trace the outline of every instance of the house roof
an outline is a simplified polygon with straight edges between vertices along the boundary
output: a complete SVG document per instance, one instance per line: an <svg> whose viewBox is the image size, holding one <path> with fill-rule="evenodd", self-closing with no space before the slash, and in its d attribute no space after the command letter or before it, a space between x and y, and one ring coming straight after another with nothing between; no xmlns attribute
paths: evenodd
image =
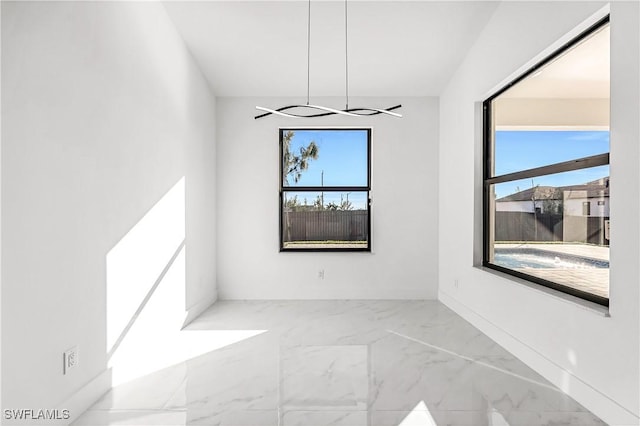
<svg viewBox="0 0 640 426"><path fill-rule="evenodd" d="M556 187L548 186L537 186L497 199L496 202L521 201L544 200L555 200L583 198L596 198L609 197L609 177L606 177L578 185L572 185Z"/></svg>

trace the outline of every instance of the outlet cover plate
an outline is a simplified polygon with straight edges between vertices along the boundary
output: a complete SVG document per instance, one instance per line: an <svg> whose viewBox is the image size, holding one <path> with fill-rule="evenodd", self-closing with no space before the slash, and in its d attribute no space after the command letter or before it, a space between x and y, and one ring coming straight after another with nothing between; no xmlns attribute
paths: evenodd
<svg viewBox="0 0 640 426"><path fill-rule="evenodd" d="M74 346L63 353L63 374L68 374L70 370L74 369L78 364L79 360L78 355L78 347Z"/></svg>

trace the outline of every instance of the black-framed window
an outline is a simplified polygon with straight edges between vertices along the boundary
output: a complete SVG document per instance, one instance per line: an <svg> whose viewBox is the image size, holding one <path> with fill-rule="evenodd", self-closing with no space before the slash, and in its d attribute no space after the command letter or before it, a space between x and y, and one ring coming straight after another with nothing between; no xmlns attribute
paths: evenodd
<svg viewBox="0 0 640 426"><path fill-rule="evenodd" d="M279 192L280 218L280 251L371 251L371 128L337 128L331 129L319 128L282 128L279 132L280 154L280 188Z"/></svg>
<svg viewBox="0 0 640 426"><path fill-rule="evenodd" d="M484 146L483 191L483 266L496 270L606 306L609 302L609 115L609 19L607 16L483 102L483 142Z"/></svg>

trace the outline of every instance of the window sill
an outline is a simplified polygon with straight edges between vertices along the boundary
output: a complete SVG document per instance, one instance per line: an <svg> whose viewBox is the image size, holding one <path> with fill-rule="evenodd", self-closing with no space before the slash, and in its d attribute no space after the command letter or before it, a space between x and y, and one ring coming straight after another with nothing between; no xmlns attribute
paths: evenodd
<svg viewBox="0 0 640 426"><path fill-rule="evenodd" d="M370 253L373 251L369 248L318 248L307 247L303 248L282 248L278 251L281 253L285 253L289 252L296 253L306 252L319 253L356 253Z"/></svg>
<svg viewBox="0 0 640 426"><path fill-rule="evenodd" d="M604 317L610 318L609 308L605 306L550 288L544 286L491 268L482 265L474 267L478 270L489 273L517 284L521 285L530 290L548 295L556 299L568 304Z"/></svg>

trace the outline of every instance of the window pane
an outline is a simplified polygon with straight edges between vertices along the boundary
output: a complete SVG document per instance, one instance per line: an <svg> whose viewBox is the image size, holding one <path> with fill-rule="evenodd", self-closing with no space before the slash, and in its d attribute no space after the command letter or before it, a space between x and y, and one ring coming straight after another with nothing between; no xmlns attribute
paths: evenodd
<svg viewBox="0 0 640 426"><path fill-rule="evenodd" d="M483 198L484 206L484 244L483 265L604 305L608 305L609 281L609 166L587 167L591 164L608 163L610 116L610 43L609 17L605 18L549 56L484 102L485 177L504 177L485 181ZM512 172L523 178L517 181L490 183L511 178ZM583 163L574 160L589 159Z"/></svg>
<svg viewBox="0 0 640 426"><path fill-rule="evenodd" d="M609 131L548 131L496 131L494 144L495 154L495 164L494 177L510 173L548 165L609 152Z"/></svg>
<svg viewBox="0 0 640 426"><path fill-rule="evenodd" d="M369 213L367 192L324 192L283 192L282 234L282 246L286 249L364 249L368 248Z"/></svg>
<svg viewBox="0 0 640 426"><path fill-rule="evenodd" d="M368 130L356 129L346 129L344 130L282 130L282 154L283 186L287 187L314 186L320 187L335 186L368 187Z"/></svg>
<svg viewBox="0 0 640 426"><path fill-rule="evenodd" d="M492 185L490 189L490 228L489 263L507 268L606 298L609 294L609 166L596 167Z"/></svg>
<svg viewBox="0 0 640 426"><path fill-rule="evenodd" d="M542 64L538 64L536 69L492 99L489 111L491 118L489 125L491 129L490 148L492 154L490 176L496 176L609 152L610 78L610 33L608 24L603 24Z"/></svg>

